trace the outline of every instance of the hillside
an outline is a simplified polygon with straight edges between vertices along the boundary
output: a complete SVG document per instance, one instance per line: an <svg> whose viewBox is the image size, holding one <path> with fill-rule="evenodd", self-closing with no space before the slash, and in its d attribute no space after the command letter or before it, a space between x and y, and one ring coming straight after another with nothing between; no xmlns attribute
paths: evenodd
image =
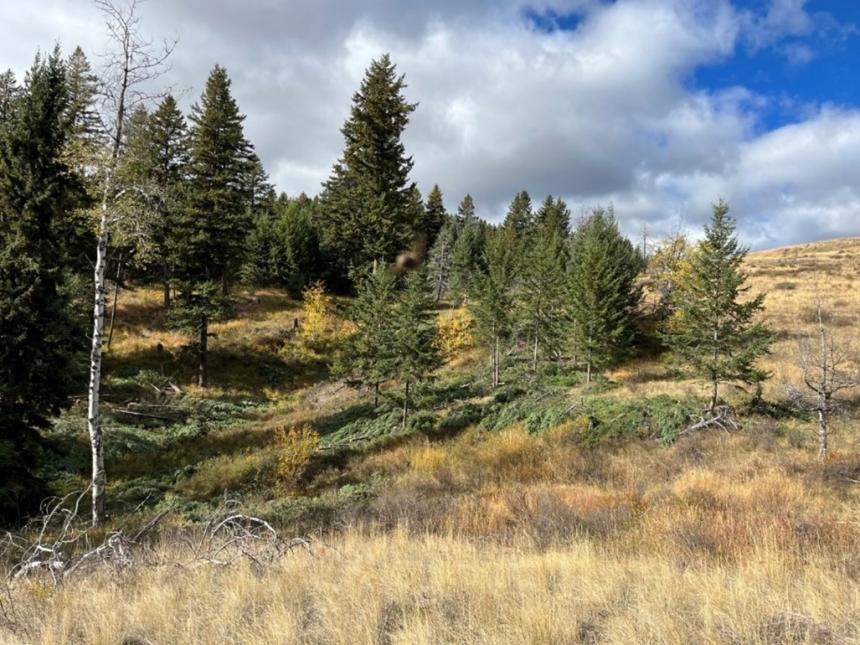
<svg viewBox="0 0 860 645"><path fill-rule="evenodd" d="M186 337L165 327L157 290L121 291L113 339L106 361L108 491L112 526L138 523L160 510L171 510L164 526L176 529L208 516L227 496L241 501L244 511L269 521L285 535L309 537L309 550L295 549L263 573L246 561L227 571L187 565L179 577L175 566L187 557L183 546L166 539L152 546L158 563L120 574L105 572L53 590L35 584L18 591L17 606L35 618L27 630L4 635L0 610L0 641L116 643L116 633L140 642L436 643L713 642L860 642L856 618L860 613L860 410L853 399L832 427L832 452L823 464L815 459L815 420L782 406L785 380L798 377L794 361L798 336L815 322L815 299L820 298L833 328L850 331L860 315L860 237L754 253L746 260L752 290L767 293L765 315L778 337L763 366L773 374L764 389L765 406L750 406L750 393L738 387L727 396L739 411L742 429L683 432L704 398L704 384L678 376L662 355L646 352L586 385L579 374L548 368L535 377L521 364L511 364L497 393L488 390L485 360L476 349L465 350L422 391L410 423L402 429L396 392L374 409L373 394L328 377L325 350L305 348L292 322L303 317L300 303L275 290L244 291L235 297L236 318L212 326L210 389L197 389ZM63 448L50 474L58 493L83 489L89 465L82 403L61 417L47 437ZM304 434L279 432L304 428L316 433L306 461L284 464L284 454L305 454Z"/></svg>

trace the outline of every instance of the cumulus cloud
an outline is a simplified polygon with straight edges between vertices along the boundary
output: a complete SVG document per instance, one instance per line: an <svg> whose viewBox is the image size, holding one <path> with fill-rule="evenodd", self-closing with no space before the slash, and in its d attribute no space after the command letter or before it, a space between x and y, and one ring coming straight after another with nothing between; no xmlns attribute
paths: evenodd
<svg viewBox="0 0 860 645"><path fill-rule="evenodd" d="M200 93L209 69L217 61L228 68L240 106L248 114L246 129L279 189L315 194L343 146L339 129L348 113L350 98L370 60L388 50L408 80L407 98L420 103L406 134L406 146L415 159L414 178L425 193L438 182L451 209L467 191L476 199L482 216L498 220L515 191L527 189L536 200L549 193L565 197L577 214L594 205L613 203L624 229L633 236L646 224L655 236L684 225L695 231L708 215L710 202L722 195L732 202L745 241L759 247L860 232L860 186L855 187L860 150L860 112L832 107L817 108L801 122L764 132L759 117L773 99L740 86L716 89L698 88L689 82L698 67L727 60L741 48L792 50L795 63L810 60L815 53L800 38L816 32L825 17L809 13L802 0L774 0L758 15L726 0L544 0L538 2L473 0L420 3L374 0L360 3L343 0L248 1L152 0L143 5L146 29L155 35L181 34L169 81L188 90L183 99L187 107ZM39 4L13 0L0 5L0 55L21 73L38 47L49 48L56 39L67 49L79 43L92 53L102 49L98 14L87 0L42 0Z"/></svg>

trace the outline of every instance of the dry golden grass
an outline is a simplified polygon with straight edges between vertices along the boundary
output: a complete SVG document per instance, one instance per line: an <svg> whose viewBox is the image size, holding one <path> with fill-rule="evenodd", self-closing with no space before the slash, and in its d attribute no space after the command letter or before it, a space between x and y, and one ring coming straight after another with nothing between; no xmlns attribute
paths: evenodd
<svg viewBox="0 0 860 645"><path fill-rule="evenodd" d="M408 438L349 458L331 479L346 484L382 479L386 485L362 505L336 517L338 530L324 536L330 547L317 546L312 555L296 551L263 575L243 566L225 570L179 567L181 548L167 539L157 546L163 565L78 579L54 591L34 582L17 587L13 600L32 626L29 635L0 633L0 642L67 643L353 643L860 643L860 437L850 414L833 425L833 451L822 464L815 459L811 425L794 419L746 418L744 433L711 432L683 438L670 448L648 440L588 449L580 447L574 423L531 437L518 425L496 434L469 429L449 439ZM820 296L840 329L850 330L860 309L857 278L860 267L860 238L752 254L748 261L752 290L767 293L765 316L779 337L764 365L775 373L764 394L772 400L781 397L781 379L796 375L791 365L798 334L810 328L816 298ZM245 465L263 456L252 449L269 441L277 425L302 423L361 400L357 391L331 383L272 393L285 402L251 427L220 432L223 447L250 446ZM248 300L242 320L219 325L217 343L239 351L278 335L296 313L273 294L259 302ZM641 359L618 368L608 376L621 383L604 396L701 395L701 382L668 379L665 367L654 359ZM123 313L128 329L117 331L115 353L129 357L159 342L172 351L176 339L160 333L150 317L158 295L136 291ZM203 498L212 493L203 483L248 475L225 456L216 477L189 478Z"/></svg>

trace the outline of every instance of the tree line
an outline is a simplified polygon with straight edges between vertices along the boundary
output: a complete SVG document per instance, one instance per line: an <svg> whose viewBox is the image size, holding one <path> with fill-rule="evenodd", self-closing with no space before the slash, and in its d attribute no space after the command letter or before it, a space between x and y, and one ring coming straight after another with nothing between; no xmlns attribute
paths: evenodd
<svg viewBox="0 0 860 645"><path fill-rule="evenodd" d="M59 49L37 57L21 83L8 71L0 79L0 513L16 517L42 499L38 479L39 432L89 380L88 426L93 456L93 522L104 519L104 470L99 401L107 281L160 285L169 325L187 332L197 353L197 384L207 387L209 324L231 315L231 289L238 283L285 288L296 295L315 280L356 296L348 314L356 327L336 370L377 388L393 380L403 385L403 424L408 418L411 392L443 359L434 343L435 311L442 301L467 308L487 357L493 388L500 385L505 364L515 354L525 354L533 372L550 360L583 370L586 381L633 352L641 336L641 278L647 259L620 233L613 209L597 209L575 223L562 199L548 195L536 208L525 191L516 194L501 225L492 225L477 216L472 196L465 195L455 212L448 214L438 185L424 199L411 179L412 164L401 139L416 105L405 98L406 83L387 54L370 63L343 125L344 149L317 197L277 195L245 130L226 68L215 64L200 96L186 116L170 93L145 94L173 47L153 52L138 32L135 11L99 1L116 49L105 71L97 76L80 47L65 59ZM746 251L737 244L726 204L719 202L703 243L689 254L687 280L674 286L659 333L663 342L713 383L710 407L718 405L718 383L732 378L756 383L766 376L752 366L771 340L768 330L754 319L763 304L760 297L740 302L745 278L740 266Z"/></svg>

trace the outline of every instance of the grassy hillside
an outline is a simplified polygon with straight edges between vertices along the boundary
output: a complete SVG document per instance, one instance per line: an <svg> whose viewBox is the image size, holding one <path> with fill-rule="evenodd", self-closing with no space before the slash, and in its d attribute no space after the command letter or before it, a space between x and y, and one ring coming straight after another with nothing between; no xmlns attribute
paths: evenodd
<svg viewBox="0 0 860 645"><path fill-rule="evenodd" d="M245 563L227 571L203 567L179 569L184 548L167 537L153 547L158 564L118 575L102 573L55 590L34 582L16 590L16 605L32 622L9 641L116 643L118 634L144 642L437 643L711 642L715 643L860 642L860 436L856 401L834 422L831 455L821 464L815 457L814 420L782 407L783 381L798 376L793 361L798 336L813 324L816 298L821 298L834 328L850 331L860 312L860 238L754 253L747 260L753 290L767 293L766 316L779 337L764 365L774 374L765 388L766 405L752 407L750 393L735 387L726 393L741 414L742 430L682 433L705 395L704 383L679 377L663 356L641 355L587 386L574 374L548 368L536 377L516 362L507 368L500 391L490 392L481 353L468 350L419 393L418 410L406 429L400 427L396 394L374 409L371 394L328 379L323 355L303 347L292 325L302 305L274 291L238 294L236 319L213 326L210 389L198 390L184 337L164 328L157 291L139 290L121 293L114 339L107 357L107 438L112 522L123 525L170 507L170 526L179 527L206 516L225 494L241 500L246 511L273 522L285 534L313 537L310 553L296 549L263 575ZM60 418L50 436L67 450L50 474L60 492L83 488L88 461L81 406ZM302 447L277 431L305 427L319 434L311 457L285 480L283 456Z"/></svg>

